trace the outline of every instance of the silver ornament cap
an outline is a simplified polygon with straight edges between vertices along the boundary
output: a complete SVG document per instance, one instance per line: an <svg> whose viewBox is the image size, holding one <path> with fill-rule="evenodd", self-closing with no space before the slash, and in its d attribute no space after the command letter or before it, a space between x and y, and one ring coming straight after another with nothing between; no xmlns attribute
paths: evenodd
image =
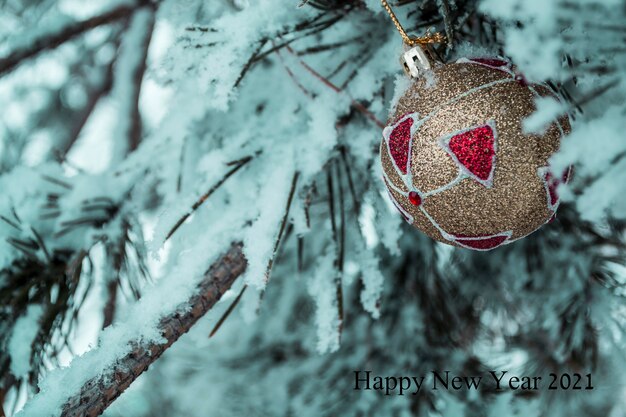
<svg viewBox="0 0 626 417"><path fill-rule="evenodd" d="M420 46L416 46L409 49L403 53L401 60L404 69L407 75L413 78L417 78L421 77L424 72L431 69L431 64L424 51Z"/></svg>

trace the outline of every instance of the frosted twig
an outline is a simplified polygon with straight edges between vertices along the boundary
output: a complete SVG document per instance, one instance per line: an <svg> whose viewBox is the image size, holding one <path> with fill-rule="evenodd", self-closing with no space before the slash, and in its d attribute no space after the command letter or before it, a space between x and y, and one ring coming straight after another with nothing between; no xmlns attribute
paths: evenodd
<svg viewBox="0 0 626 417"><path fill-rule="evenodd" d="M287 47L292 43L296 41L307 37L320 32L332 26L339 21L345 16L339 15L321 23L317 24L315 28L310 31L278 44L258 55L254 58L253 62L259 61L270 55L274 52L286 47ZM279 37L290 32L286 32L278 35Z"/></svg>
<svg viewBox="0 0 626 417"><path fill-rule="evenodd" d="M226 180L249 162L253 158L252 156L248 156L239 160L238 160L236 165L230 170L215 184L194 203L189 211L180 218L170 230L163 241L166 241L172 236L191 214L197 210L212 194L224 184Z"/></svg>
<svg viewBox="0 0 626 417"><path fill-rule="evenodd" d="M332 237L335 244L336 255L335 256L335 266L337 269L337 273L335 280L337 304L338 324L338 332L340 338L343 327L343 294L342 285L343 263L343 246L345 237L344 232L344 226L345 220L343 211L344 207L342 197L342 188L340 182L340 177L337 178L338 186L340 218L341 221L340 228L337 227L335 216L335 202L334 204L335 194L332 172L333 164L333 160L331 160L326 172L327 178L329 213L331 221ZM339 175L339 169L336 174Z"/></svg>
<svg viewBox="0 0 626 417"><path fill-rule="evenodd" d="M337 275L335 279L337 303L338 305L338 330L340 340L342 334L344 318L343 297L343 291L342 282L344 266L345 242L345 214L343 190L341 171L338 161L335 165L336 169L338 190L339 209L340 219L339 236L337 248Z"/></svg>
<svg viewBox="0 0 626 417"><path fill-rule="evenodd" d="M443 19L445 28L447 42L446 44L448 48L451 48L453 40L454 33L453 26L450 14L450 6L447 0L437 0L441 14L443 15Z"/></svg>
<svg viewBox="0 0 626 417"><path fill-rule="evenodd" d="M210 333L209 338L213 337L220 328L225 321L230 315L236 306L239 302L248 287L245 283L237 296L229 306L227 309L217 322Z"/></svg>
<svg viewBox="0 0 626 417"><path fill-rule="evenodd" d="M308 189L303 203L303 207L305 218L305 222L307 229L310 229L310 208L312 201L312 195L316 193L316 185L314 181ZM298 271L302 271L303 269L304 240L304 236L297 236L297 263Z"/></svg>
<svg viewBox="0 0 626 417"><path fill-rule="evenodd" d="M343 41L335 42L329 44L313 46L297 52L297 56L301 56L323 52L334 49L342 47L361 40L360 36L359 37L352 38Z"/></svg>
<svg viewBox="0 0 626 417"><path fill-rule="evenodd" d="M0 215L0 219L19 231L21 231L21 227L16 223L6 217L2 215Z"/></svg>
<svg viewBox="0 0 626 417"><path fill-rule="evenodd" d="M68 190L71 190L72 188L71 184L68 183L64 181L48 176L49 175L41 174L42 178L47 181L60 186Z"/></svg>
<svg viewBox="0 0 626 417"><path fill-rule="evenodd" d="M243 67L237 79L234 84L234 87L237 87L243 79L251 67L255 60L257 56L268 40L266 37L259 42L259 44Z"/></svg>
<svg viewBox="0 0 626 417"><path fill-rule="evenodd" d="M312 93L302 85L288 65L286 63L280 52L277 48L276 52L277 56L278 56L282 66L284 67L287 73L290 78L298 88L302 91L304 95L310 98L314 97Z"/></svg>
<svg viewBox="0 0 626 417"><path fill-rule="evenodd" d="M325 77L308 65L302 59L298 58L299 63L309 72L318 79L325 85L337 93L341 93L346 94L350 97L352 106L357 110L361 112L378 126L381 128L385 128L385 124L379 120L364 106L360 103L355 100ZM293 55L297 55L291 47L287 46L286 49Z"/></svg>
<svg viewBox="0 0 626 417"><path fill-rule="evenodd" d="M352 178L350 165L347 158L346 154L347 154L346 148L347 147L343 146L340 148L341 160L343 163L347 176L348 184L351 195L353 201L353 205L355 213L358 217L360 210L360 204L357 198L354 185Z"/></svg>
<svg viewBox="0 0 626 417"><path fill-rule="evenodd" d="M284 233L285 229L289 216L291 206L295 192L299 176L299 172L295 172L293 176L291 186L288 197L285 210L282 218L278 234L274 243L273 251L268 263L265 274L265 283L269 282L270 275L273 265L274 260L278 251L279 246Z"/></svg>
<svg viewBox="0 0 626 417"><path fill-rule="evenodd" d="M297 270L300 272L304 271L303 270L303 265L304 245L304 237L302 236L297 236Z"/></svg>
<svg viewBox="0 0 626 417"><path fill-rule="evenodd" d="M51 257L49 252L40 234L36 231L34 227L30 227L32 233L35 238L35 240L38 244L38 245L42 250L44 254L47 261L51 263Z"/></svg>

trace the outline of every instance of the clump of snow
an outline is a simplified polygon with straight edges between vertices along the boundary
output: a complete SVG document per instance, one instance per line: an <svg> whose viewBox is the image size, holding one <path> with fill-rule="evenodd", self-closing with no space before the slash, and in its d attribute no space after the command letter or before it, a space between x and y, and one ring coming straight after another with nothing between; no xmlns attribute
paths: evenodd
<svg viewBox="0 0 626 417"><path fill-rule="evenodd" d="M562 66L560 52L563 48L563 44L561 39L557 37L541 37L531 36L528 30L521 29L519 30L507 32L505 39L505 43L506 49L513 61L528 80L533 81L542 81L549 78L554 78L560 74Z"/></svg>
<svg viewBox="0 0 626 417"><path fill-rule="evenodd" d="M569 165L574 165L575 176L596 179L589 183L582 194L576 198L576 204L581 216L587 220L595 222L602 222L609 214L618 218L626 218L626 208L623 203L623 191L621 186L626 180L626 161L622 158L614 161L616 155L623 153L625 149L624 144L617 139L626 128L626 120L623 115L622 109L618 107L608 108L603 117L588 122L584 124L576 124L574 130L562 143L560 151L550 159L550 163L556 172L566 169ZM575 197L570 194L561 196L567 200Z"/></svg>
<svg viewBox="0 0 626 417"><path fill-rule="evenodd" d="M536 110L532 115L523 120L522 124L523 132L528 134L531 133L543 133L556 119L567 111L566 105L553 97L540 97L535 100Z"/></svg>
<svg viewBox="0 0 626 417"><path fill-rule="evenodd" d="M437 78L435 75L434 71L430 70L425 70L427 71L424 71L422 76L424 77L425 81L424 87L430 89L430 88L434 88L437 84Z"/></svg>
<svg viewBox="0 0 626 417"><path fill-rule="evenodd" d="M409 88L412 82L411 78L403 74L397 74L395 78L394 89L394 93L390 103L391 114L397 106L399 100L405 93Z"/></svg>
<svg viewBox="0 0 626 417"><path fill-rule="evenodd" d="M381 13L385 11L383 7L381 6L381 2L378 0L364 0L365 6L370 10L376 13Z"/></svg>
<svg viewBox="0 0 626 417"><path fill-rule="evenodd" d="M314 299L316 304L315 323L316 321L318 339L317 342L317 350L321 353L332 352L339 349L339 330L340 322L338 316L337 298L336 285L335 286L336 271L333 265L334 259L334 251L328 251L325 255L320 258L317 264L315 276L310 279L308 283L308 289L310 294Z"/></svg>
<svg viewBox="0 0 626 417"><path fill-rule="evenodd" d="M246 273L246 283L260 290L264 288L267 282L266 271L269 260L273 256L274 242L278 238L279 226L286 210L288 197L293 175L286 174L281 170L274 170L268 177L264 178L264 182L272 187L262 187L254 200L254 204L259 213L253 224L247 230L243 241L248 262L248 269ZM289 172L288 162L284 168ZM290 160L285 156L286 161Z"/></svg>
<svg viewBox="0 0 626 417"><path fill-rule="evenodd" d="M242 10L248 7L249 5L249 0L233 0L233 2L234 6L240 10Z"/></svg>
<svg viewBox="0 0 626 417"><path fill-rule="evenodd" d="M515 26L511 25L504 30L505 40L505 50L529 81L542 81L560 73L561 63L560 51L563 47L562 38L555 33L557 26L554 17L556 13L557 4L540 0L534 0L528 1L516 0L509 2L503 2L495 0L485 0L480 5L480 9L485 13L500 19L520 21L523 25Z"/></svg>
<svg viewBox="0 0 626 417"><path fill-rule="evenodd" d="M44 310L38 305L29 305L26 314L18 319L15 324L11 337L9 341L8 348L11 360L10 365L11 372L18 378L26 378L31 368L30 362L32 351L32 344L40 326L39 320Z"/></svg>
<svg viewBox="0 0 626 417"><path fill-rule="evenodd" d="M626 130L626 121L623 116L622 109L616 106L608 109L603 117L588 122L584 124L575 124L572 133L563 140L560 151L550 159L550 164L558 173L573 163L576 168L576 174L585 177L605 174L606 170L614 156L624 149L624 144L618 140L617 132L622 132ZM603 150L598 153L598 149Z"/></svg>
<svg viewBox="0 0 626 417"><path fill-rule="evenodd" d="M455 44L450 57L452 61L465 58L495 57L499 55L497 51L485 46L465 41L462 41Z"/></svg>
<svg viewBox="0 0 626 417"><path fill-rule="evenodd" d="M380 318L380 305L383 288L384 278L380 271L378 258L364 251L356 258L361 274L361 279L363 283L363 289L360 295L360 300L365 310L370 313L374 319Z"/></svg>

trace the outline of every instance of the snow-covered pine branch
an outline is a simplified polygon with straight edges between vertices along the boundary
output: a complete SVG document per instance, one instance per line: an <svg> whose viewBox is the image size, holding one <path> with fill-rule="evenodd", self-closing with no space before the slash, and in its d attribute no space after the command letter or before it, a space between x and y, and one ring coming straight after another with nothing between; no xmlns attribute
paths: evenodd
<svg viewBox="0 0 626 417"><path fill-rule="evenodd" d="M229 251L217 259L201 279L179 276L169 282L177 282L176 288L165 286L148 294L129 312L128 320L118 322L115 326L103 331L100 345L85 355L74 360L71 367L54 371L48 376L46 384L40 387L40 392L30 401L20 415L27 416L45 416L60 415L71 417L99 415L182 335L188 331L230 288L235 280L245 271L246 261L241 251L241 244L233 244ZM166 297L169 303L163 302Z"/></svg>
<svg viewBox="0 0 626 417"><path fill-rule="evenodd" d="M509 415L512 408L525 415L620 415L623 411L624 270L623 141L626 61L623 46L623 0L496 1L429 0L394 3L399 18L413 35L433 27L453 38L453 43L433 48L442 59L497 55L511 58L529 80L549 82L565 96L562 102L543 100L524 126L538 131L553 115L568 111L574 116L572 132L553 161L556 166L576 165L573 182L558 191L565 200L555 221L529 238L487 255L445 248L404 227L383 193L377 150L387 111L406 86L397 61L403 47L377 0L241 1L166 0L158 2L107 1L93 5L77 0L31 2L19 0L4 3L0 15L0 190L0 393L7 415L27 402L23 415L58 415L65 411L99 413L151 363L151 369L105 412L107 416L204 415L358 415ZM574 403L570 397L528 396L487 390L465 395L429 391L382 400L375 392L353 392L354 369L422 374L438 368L471 375L494 367L508 367L520 372L592 372L607 384ZM219 260L233 242L244 242L235 258L248 260L245 274L201 320L216 297L196 311L190 307L209 266ZM174 319L178 308L187 318L169 338L163 338L162 318ZM191 330L173 346L174 333ZM162 357L146 356L152 347ZM131 352L141 346L140 359Z"/></svg>

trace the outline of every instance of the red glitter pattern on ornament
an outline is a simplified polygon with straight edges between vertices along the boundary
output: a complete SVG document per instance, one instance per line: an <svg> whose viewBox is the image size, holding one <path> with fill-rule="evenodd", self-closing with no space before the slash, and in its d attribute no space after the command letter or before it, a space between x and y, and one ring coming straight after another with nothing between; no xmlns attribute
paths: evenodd
<svg viewBox="0 0 626 417"><path fill-rule="evenodd" d="M407 168L409 153L409 146L411 138L411 127L413 124L413 118L407 118L407 119L398 124L393 130L389 136L389 146L390 154L396 165L403 174L407 174Z"/></svg>
<svg viewBox="0 0 626 417"><path fill-rule="evenodd" d="M497 67L507 67L509 66L509 62L500 59L494 58L470 58L471 61L474 62L482 64L487 66L499 68Z"/></svg>
<svg viewBox="0 0 626 417"><path fill-rule="evenodd" d="M410 203L415 206L420 206L422 202L422 200L420 196L417 192L413 191L411 191L410 193L409 191L408 198Z"/></svg>
<svg viewBox="0 0 626 417"><path fill-rule="evenodd" d="M514 76L515 80L522 86L527 87L528 85L528 83L526 79L523 74L519 73Z"/></svg>
<svg viewBox="0 0 626 417"><path fill-rule="evenodd" d="M468 170L472 174L478 178L485 181L489 179L494 165L495 145L495 138L492 128L488 125L484 125L462 133L458 134L451 137L448 146L460 164Z"/></svg>
<svg viewBox="0 0 626 417"><path fill-rule="evenodd" d="M562 174L560 178L556 178L550 171L545 171L543 178L545 182L548 194L548 203L551 208L557 205L559 198L557 190L558 186L563 183L567 184L569 182L570 172L571 168L567 168Z"/></svg>
<svg viewBox="0 0 626 417"><path fill-rule="evenodd" d="M554 178L550 172L547 172L545 176L545 180L547 184L548 188L549 202L550 206L553 206L557 204L559 199L557 191L557 188L560 182L559 180Z"/></svg>
<svg viewBox="0 0 626 417"><path fill-rule="evenodd" d="M477 238L468 239L460 236L455 239L456 242L464 246L474 249L486 250L493 249L503 244L509 237L505 235L496 235L498 236L493 236L476 239Z"/></svg>

